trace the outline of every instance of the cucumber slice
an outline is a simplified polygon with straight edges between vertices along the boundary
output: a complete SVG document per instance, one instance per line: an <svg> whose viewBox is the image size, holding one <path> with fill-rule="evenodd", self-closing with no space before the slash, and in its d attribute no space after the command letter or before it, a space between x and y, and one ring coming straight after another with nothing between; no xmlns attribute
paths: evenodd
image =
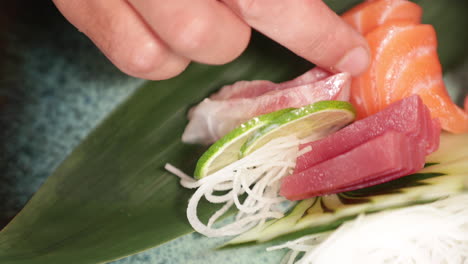
<svg viewBox="0 0 468 264"><path fill-rule="evenodd" d="M279 237L291 239L306 235L334 229L347 220L352 219L363 213L371 213L388 209L430 202L468 190L468 134L457 135L442 133L441 138L440 149L427 157L428 166L416 174L411 175L383 184L355 191L303 200L297 204L289 214L280 219L272 220L245 233L228 242L228 246L247 243L268 241Z"/></svg>

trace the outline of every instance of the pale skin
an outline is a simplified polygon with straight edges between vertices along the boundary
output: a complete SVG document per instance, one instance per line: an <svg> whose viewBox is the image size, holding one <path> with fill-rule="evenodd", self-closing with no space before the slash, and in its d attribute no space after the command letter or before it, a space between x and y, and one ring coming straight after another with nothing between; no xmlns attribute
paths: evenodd
<svg viewBox="0 0 468 264"><path fill-rule="evenodd" d="M228 63L240 55L249 43L252 27L304 58L326 69L336 72L348 72L355 76L362 73L369 65L369 49L364 38L349 26L321 0L146 0L53 0L57 7L72 24L89 37L120 70L130 75L141 78L155 80L169 79L182 73L191 61L216 65Z"/></svg>

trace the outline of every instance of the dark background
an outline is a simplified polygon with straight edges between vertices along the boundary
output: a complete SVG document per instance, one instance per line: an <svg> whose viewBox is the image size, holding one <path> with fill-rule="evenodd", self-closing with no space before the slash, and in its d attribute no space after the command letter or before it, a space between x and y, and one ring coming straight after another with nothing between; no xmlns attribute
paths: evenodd
<svg viewBox="0 0 468 264"><path fill-rule="evenodd" d="M25 0L3 2L0 11L0 229L4 227L19 211L36 191L45 179L98 122L121 101L143 82L124 75L111 64L90 41L63 18L50 0Z"/></svg>

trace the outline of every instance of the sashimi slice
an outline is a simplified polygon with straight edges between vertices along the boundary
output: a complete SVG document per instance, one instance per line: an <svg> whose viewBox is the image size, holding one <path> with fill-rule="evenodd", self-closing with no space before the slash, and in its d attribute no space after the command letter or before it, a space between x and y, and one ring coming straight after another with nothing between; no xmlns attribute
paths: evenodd
<svg viewBox="0 0 468 264"><path fill-rule="evenodd" d="M249 81L239 81L231 85L227 85L222 87L218 92L210 96L210 99L215 100L222 100L240 98L251 98L256 97L271 91L287 89L293 87L307 84L316 82L324 79L331 76L332 74L318 67L315 67L302 75L292 80L277 84L270 81L263 80Z"/></svg>
<svg viewBox="0 0 468 264"><path fill-rule="evenodd" d="M286 108L297 108L320 101L329 100L348 101L351 76L347 73L339 73L318 81L284 89L269 92L256 97L248 98L239 98L224 100L212 100L207 98L194 108L190 115L190 121L186 128L182 137L182 141L188 143L199 143L208 144L214 142L236 127L247 120L260 115Z"/></svg>
<svg viewBox="0 0 468 264"><path fill-rule="evenodd" d="M423 147L417 142L402 133L393 131L389 131L364 143L348 152L318 164L306 170L299 173L290 175L283 178L280 194L290 200L301 200L316 196L324 195L353 190L388 181L407 175L407 171L415 171L423 168L424 164L424 154ZM407 158L413 155L422 156L422 161L417 164L421 157L419 157L409 164L401 160L402 151ZM405 163L412 168L404 168Z"/></svg>
<svg viewBox="0 0 468 264"><path fill-rule="evenodd" d="M384 183L398 178L403 176L412 174L417 172L424 167L426 154L425 147L420 144L415 144L413 140L411 143L403 143L402 149L400 151L401 166L382 174L383 175L369 177L360 182L355 183L337 190L337 192L344 192L351 191L368 187Z"/></svg>
<svg viewBox="0 0 468 264"><path fill-rule="evenodd" d="M378 0L374 1L366 1L356 6L343 14L342 17L344 20L358 31L364 35L384 24L394 22L404 22L410 24L416 24L420 23L422 15L422 8L416 4L405 0ZM368 99L377 97L377 93L370 93L366 90L361 88L374 84L373 82L367 78L354 78L352 82L351 91L352 96L351 103L360 111L357 111L357 118L359 119L364 117L365 113L372 112L372 113L376 112L371 105L366 103Z"/></svg>
<svg viewBox="0 0 468 264"><path fill-rule="evenodd" d="M436 42L435 38L424 38L430 30L434 30L429 26L419 26L414 31L415 25L405 22L399 22L380 27L368 34L366 38L369 44L372 57L370 66L368 71L353 79L351 91L352 96L351 103L360 99L361 104L356 104L358 118L362 118L374 114L382 109L381 102L386 100L387 95L385 91L393 91L399 88L393 86L391 82L384 82L384 80L399 80L401 69L406 66L402 63L408 58L411 60L416 58L421 54L425 54L427 49L435 48ZM415 45L404 45L409 41ZM392 52L384 52L388 50Z"/></svg>
<svg viewBox="0 0 468 264"><path fill-rule="evenodd" d="M468 112L463 110L454 103L452 101L446 90L444 83L440 85L425 89L423 92L417 92L421 97L427 106L430 108L432 116L437 118L440 120L441 126L443 129L453 133L468 133ZM437 92L438 89L440 93Z"/></svg>
<svg viewBox="0 0 468 264"><path fill-rule="evenodd" d="M430 110L432 118L439 118L442 128L450 132L457 133L468 132L468 114L451 101L442 78L442 71L437 52L437 41L435 31L431 25L416 25L404 22L395 22L383 25L366 35L371 51L372 61L368 70L363 74L353 79L351 91L351 102L355 104L358 119L371 115L383 109L390 104L413 94L418 94Z"/></svg>
<svg viewBox="0 0 468 264"><path fill-rule="evenodd" d="M441 126L439 121L440 120L436 118L431 120L431 127L430 131L429 140L427 140L431 143L426 149L426 155L427 155L434 152L435 151L439 148L440 142Z"/></svg>
<svg viewBox="0 0 468 264"><path fill-rule="evenodd" d="M215 100L223 100L245 98L254 98L269 92L273 92L279 90L289 89L290 88L313 83L324 79L333 75L331 73L318 67L315 67L292 80L287 81L280 83L276 83L265 80L243 81L238 81L231 85L225 85L217 92L211 95L208 99ZM189 110L188 115L189 120L190 120L196 107Z"/></svg>
<svg viewBox="0 0 468 264"><path fill-rule="evenodd" d="M426 152L427 155L431 153L437 149L441 130L440 126L440 122L436 119L430 119L430 112L428 108L424 106L423 112L424 110L424 115L428 118L425 118L423 122L421 124L422 132L420 136L420 137L425 139L423 142Z"/></svg>
<svg viewBox="0 0 468 264"><path fill-rule="evenodd" d="M468 111L468 96L466 96L464 102L464 108L467 113Z"/></svg>
<svg viewBox="0 0 468 264"><path fill-rule="evenodd" d="M345 21L361 33L365 35L379 26L388 22L405 21L417 24L420 23L422 15L422 8L416 4L405 0L379 0L375 1L371 1L365 2L356 6L343 14L342 17Z"/></svg>
<svg viewBox="0 0 468 264"><path fill-rule="evenodd" d="M427 128L426 124L430 122L430 117L426 107L418 96L415 95L399 101L391 105L382 111L375 114L364 119L359 120L331 135L323 139L305 144L301 147L311 146L312 150L298 157L295 170L295 174L307 169L314 165L342 154L378 136L387 131L391 130L403 133L417 141L424 140L428 151L433 149L434 142L429 142L436 139L428 137Z"/></svg>
<svg viewBox="0 0 468 264"><path fill-rule="evenodd" d="M369 70L352 80L351 93L352 94L351 101L355 106L357 110L357 118L360 119L373 114L381 110L381 102L387 95L382 91L378 87L381 82L382 77L379 73L385 70L385 77L390 78L394 78L399 77L398 74L399 67L403 67L400 62L404 58L394 58L392 54L386 54L382 52L386 46L391 44L394 38L398 37L400 33L408 32L414 24L406 22L400 22L388 25L392 27L391 35L384 41L377 37L372 37L373 35L380 36L381 26L366 36L372 57L371 62L369 66ZM405 45L400 46L395 45L396 49L401 49L400 54L405 55L412 52L412 47ZM419 38L417 35L414 35L415 40L420 42L424 47L431 46L432 39ZM385 83L387 89L393 89L396 87L387 87L390 85Z"/></svg>
<svg viewBox="0 0 468 264"><path fill-rule="evenodd" d="M412 171L415 161L414 154L410 155L410 151L415 148L414 142L408 142L408 137L400 142L399 146L395 146L399 151L399 155L398 159L395 159L394 162L395 166L388 170L379 172L380 176L378 175L369 175L372 177L364 178L361 180L357 181L353 184L350 184L336 191L341 192L349 191L361 188L364 188L366 184L370 184L378 182L380 183L380 179L385 177L391 175L398 173L406 173ZM385 133L398 133L394 131L389 131ZM404 134L399 133L402 137ZM419 145L419 149L423 148ZM421 153L420 149L417 153Z"/></svg>

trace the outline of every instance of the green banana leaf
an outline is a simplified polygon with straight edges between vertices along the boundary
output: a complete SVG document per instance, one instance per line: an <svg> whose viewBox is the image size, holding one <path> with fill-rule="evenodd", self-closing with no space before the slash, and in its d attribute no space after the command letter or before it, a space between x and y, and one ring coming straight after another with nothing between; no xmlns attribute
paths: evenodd
<svg viewBox="0 0 468 264"><path fill-rule="evenodd" d="M253 39L249 49L236 61L224 66L209 66L194 64L179 77L166 81L147 83L121 105L85 139L47 180L25 207L0 233L0 263L16 264L27 263L100 263L123 257L161 244L192 231L185 218L185 206L191 192L179 187L177 179L162 169L165 163L170 162L188 172L193 170L194 163L204 149L198 146L184 145L179 140L186 122L186 112L189 106L197 102L223 85L242 79L265 79L279 81L294 77L312 66L276 44L257 34ZM449 68L465 58L467 38L464 33L468 25L468 2L453 0L419 1L426 10L424 21L435 25L440 37L440 54L444 67ZM336 0L327 2L339 13L360 1L348 1ZM203 204L200 209L201 215L206 216L216 208L208 204Z"/></svg>

